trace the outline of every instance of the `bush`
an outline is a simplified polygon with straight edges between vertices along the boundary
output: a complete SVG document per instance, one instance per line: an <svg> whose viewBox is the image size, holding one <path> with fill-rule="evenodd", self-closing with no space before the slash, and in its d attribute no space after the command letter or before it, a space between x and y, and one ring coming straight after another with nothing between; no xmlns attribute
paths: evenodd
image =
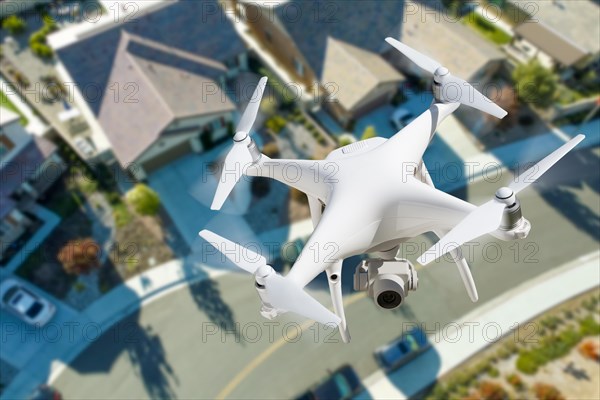
<svg viewBox="0 0 600 400"><path fill-rule="evenodd" d="M363 132L362 137L361 135L361 140L365 140L371 138L376 137L378 136L374 126L368 125Z"/></svg>
<svg viewBox="0 0 600 400"><path fill-rule="evenodd" d="M589 340L582 342L578 349L581 355L586 358L596 361L600 361L600 349L597 343L593 341Z"/></svg>
<svg viewBox="0 0 600 400"><path fill-rule="evenodd" d="M2 28L8 30L12 34L18 34L23 32L26 28L26 22L21 18L15 15L11 15L5 19L2 23Z"/></svg>
<svg viewBox="0 0 600 400"><path fill-rule="evenodd" d="M287 123L286 119L280 116L275 115L268 119L266 123L267 128L268 128L272 131L277 134L284 128Z"/></svg>
<svg viewBox="0 0 600 400"><path fill-rule="evenodd" d="M506 378L507 382L514 388L519 391L523 390L525 387L525 385L522 379L518 374L514 373L509 375Z"/></svg>
<svg viewBox="0 0 600 400"><path fill-rule="evenodd" d="M142 215L154 215L160 210L160 199L157 193L145 184L137 183L126 195L126 200L134 209L138 213Z"/></svg>
<svg viewBox="0 0 600 400"><path fill-rule="evenodd" d="M580 328L580 332L582 336L600 335L600 326L592 316L588 316L588 317L584 319L579 322Z"/></svg>
<svg viewBox="0 0 600 400"><path fill-rule="evenodd" d="M535 59L528 63L517 66L513 72L512 76L517 92L519 99L527 103L531 103L545 110L553 104L558 85L557 82L557 76L551 71L542 66L540 62Z"/></svg>
<svg viewBox="0 0 600 400"><path fill-rule="evenodd" d="M99 246L92 238L87 238L85 239L69 241L66 245L61 248L57 256L57 258L61 263L66 273L73 275L87 274L100 266L98 257L101 251Z"/></svg>
<svg viewBox="0 0 600 400"><path fill-rule="evenodd" d="M537 383L534 387L534 391L535 395L538 400L564 400L564 397L557 388L551 385L543 383Z"/></svg>
<svg viewBox="0 0 600 400"><path fill-rule="evenodd" d="M492 382L486 381L482 381L478 389L479 394L481 399L488 400L503 400L508 399L508 394L504 388L499 384Z"/></svg>
<svg viewBox="0 0 600 400"><path fill-rule="evenodd" d="M32 43L30 46L32 52L36 55L42 58L48 58L52 57L53 53L53 50L47 45L43 43Z"/></svg>
<svg viewBox="0 0 600 400"><path fill-rule="evenodd" d="M520 353L516 364L518 370L526 374L533 374L537 371L539 367L549 362L565 355L580 341L582 336L579 331L570 328L555 336L550 336L545 338L535 347L529 350Z"/></svg>
<svg viewBox="0 0 600 400"><path fill-rule="evenodd" d="M262 153L270 158L274 158L279 156L279 150L278 146L276 142L270 142L266 144L265 144L262 149Z"/></svg>

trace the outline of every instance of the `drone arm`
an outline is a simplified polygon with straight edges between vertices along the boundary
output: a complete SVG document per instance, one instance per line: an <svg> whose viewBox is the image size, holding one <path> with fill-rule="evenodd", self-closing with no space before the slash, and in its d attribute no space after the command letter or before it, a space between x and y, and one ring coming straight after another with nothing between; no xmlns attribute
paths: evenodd
<svg viewBox="0 0 600 400"><path fill-rule="evenodd" d="M277 180L289 186L299 190L310 196L322 199L326 199L329 193L329 188L326 168L321 161L281 159L271 159L263 154L258 161L248 167L244 173L249 176L265 177Z"/></svg>

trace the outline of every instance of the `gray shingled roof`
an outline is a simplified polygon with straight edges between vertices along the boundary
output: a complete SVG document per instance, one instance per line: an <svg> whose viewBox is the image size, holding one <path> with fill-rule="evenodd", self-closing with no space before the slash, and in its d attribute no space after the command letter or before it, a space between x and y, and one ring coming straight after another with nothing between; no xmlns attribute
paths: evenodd
<svg viewBox="0 0 600 400"><path fill-rule="evenodd" d="M121 163L126 164L132 162L160 137L163 131L174 119L200 115L206 115L234 110L235 106L228 97L223 94L214 79L226 73L225 66L217 62L182 51L171 49L154 42L123 32L112 67L109 82L120 82L121 98L115 102L113 96L105 96L99 110L98 120L111 143L115 154ZM125 94L132 94L130 102L125 100ZM207 85L213 86L214 91L206 91ZM134 83L135 86L125 87L125 83Z"/></svg>
<svg viewBox="0 0 600 400"><path fill-rule="evenodd" d="M586 56L586 52L577 46L572 42L566 39L551 28L540 22L526 22L519 25L515 30L515 32L554 59L566 66L570 66Z"/></svg>
<svg viewBox="0 0 600 400"><path fill-rule="evenodd" d="M597 54L600 50L600 6L597 1L587 0L509 0L514 4L533 14L532 19L541 23L553 30L558 35L562 36L564 40L571 42L572 45L578 47L583 51L589 54Z"/></svg>
<svg viewBox="0 0 600 400"><path fill-rule="evenodd" d="M380 53L388 49L384 40L387 36L398 37L403 17L404 1L388 0L366 0L354 1L332 0L300 1L296 0L283 3L275 9L278 20L293 40L319 79L322 79L327 39L331 37L360 48L376 53Z"/></svg>
<svg viewBox="0 0 600 400"><path fill-rule="evenodd" d="M340 104L347 110L352 110L359 105L361 100L375 89L379 84L401 81L404 77L377 54L365 50L337 40L329 38L327 46L325 64L323 74L323 82L330 83L335 83L338 89L335 95Z"/></svg>
<svg viewBox="0 0 600 400"><path fill-rule="evenodd" d="M409 13L405 16L401 34L399 38L405 44L433 58L449 69L452 74L467 80L471 78L484 66L490 61L504 58L504 54L494 45L488 42L470 29L459 22L452 22L442 17L436 18L432 16L435 10L440 11L439 6L428 10L424 9L419 13ZM429 17L424 19L422 13L428 13ZM411 2L406 2L408 7Z"/></svg>
<svg viewBox="0 0 600 400"><path fill-rule="evenodd" d="M117 24L112 28L76 42L57 51L58 56L80 89L92 86L99 89L101 96L96 95L96 90L82 91L94 113L98 114L105 95L112 95L107 88L122 32L124 31L160 44L172 49L177 49L220 62L231 59L245 50L245 46L232 25L222 12L211 12L219 9L216 0L201 0L197 1L179 1L139 17L130 22Z"/></svg>

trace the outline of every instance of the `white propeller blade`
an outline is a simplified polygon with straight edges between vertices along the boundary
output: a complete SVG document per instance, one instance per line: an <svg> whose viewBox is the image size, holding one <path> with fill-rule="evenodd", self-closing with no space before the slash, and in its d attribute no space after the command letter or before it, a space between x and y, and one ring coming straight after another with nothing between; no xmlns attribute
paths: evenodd
<svg viewBox="0 0 600 400"><path fill-rule="evenodd" d="M213 201L210 208L213 210L219 210L237 183L241 178L246 167L252 163L252 157L247 147L247 144L243 142L235 142L227 155L223 164L221 173Z"/></svg>
<svg viewBox="0 0 600 400"><path fill-rule="evenodd" d="M476 209L469 214L434 245L419 257L417 261L423 266L435 260L465 243L497 229L500 225L505 204L495 199L494 198Z"/></svg>
<svg viewBox="0 0 600 400"><path fill-rule="evenodd" d="M341 321L340 318L312 297L299 286L290 280L277 274L272 274L266 278L265 286L268 293L269 301L275 308L292 312L314 320L322 324L338 326Z"/></svg>
<svg viewBox="0 0 600 400"><path fill-rule="evenodd" d="M507 112L477 90L470 84L466 81L453 75L448 74L442 78L443 91L447 98L446 100L452 102L458 102L480 110L501 119L507 115Z"/></svg>
<svg viewBox="0 0 600 400"><path fill-rule="evenodd" d="M434 75L435 81L441 85L441 91L439 96L446 102L455 102L467 105L490 114L500 119L507 115L507 112L493 102L464 80L454 76L438 62L400 42L388 36L385 40L422 69Z"/></svg>
<svg viewBox="0 0 600 400"><path fill-rule="evenodd" d="M434 74L437 69L442 66L441 64L425 55L419 52L391 37L387 37L385 40L408 58L418 66L429 73Z"/></svg>
<svg viewBox="0 0 600 400"><path fill-rule="evenodd" d="M476 209L469 214L433 246L417 259L420 264L425 265L435 260L448 252L469 241L496 230L500 226L506 203L494 198ZM539 178L579 143L586 137L580 134L543 159L524 173L520 175L514 183L509 186L512 191L511 195L518 193Z"/></svg>
<svg viewBox="0 0 600 400"><path fill-rule="evenodd" d="M314 320L323 324L328 324L338 326L340 322L340 318L317 301L294 282L274 272L269 266L271 273L265 277L265 289L269 304L279 310L292 312ZM265 257L256 253L213 232L206 230L202 230L198 234L239 267L253 274L261 267L268 265Z"/></svg>
<svg viewBox="0 0 600 400"><path fill-rule="evenodd" d="M236 131L241 132L239 131L249 134L256 118L260 105L266 85L268 78L263 76L258 83L254 91L249 103L246 108L238 124Z"/></svg>
<svg viewBox="0 0 600 400"><path fill-rule="evenodd" d="M232 262L240 268L252 274L261 266L266 265L267 261L264 256L256 253L215 233L205 229L199 232L199 236L204 239L224 255Z"/></svg>
<svg viewBox="0 0 600 400"><path fill-rule="evenodd" d="M523 173L518 176L514 182L509 185L515 194L521 191L534 182L563 157L585 138L585 135L580 134L575 137Z"/></svg>

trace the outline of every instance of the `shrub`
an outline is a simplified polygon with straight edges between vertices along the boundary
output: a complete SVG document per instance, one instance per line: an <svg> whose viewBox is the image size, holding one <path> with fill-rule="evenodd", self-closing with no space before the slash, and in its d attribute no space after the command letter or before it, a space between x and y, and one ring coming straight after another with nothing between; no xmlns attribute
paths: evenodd
<svg viewBox="0 0 600 400"><path fill-rule="evenodd" d="M582 342L578 349L581 355L586 358L591 359L595 361L600 361L600 350L598 344L593 341L590 340Z"/></svg>
<svg viewBox="0 0 600 400"><path fill-rule="evenodd" d="M362 137L361 135L361 140L365 140L371 138L376 137L378 136L376 131L374 127L370 125L368 126L367 126L363 132Z"/></svg>
<svg viewBox="0 0 600 400"><path fill-rule="evenodd" d="M18 34L23 32L26 28L26 24L25 20L15 15L11 15L5 19L2 23L2 28L8 30L12 34Z"/></svg>
<svg viewBox="0 0 600 400"><path fill-rule="evenodd" d="M516 87L518 96L521 100L527 103L532 103L541 108L545 109L553 104L557 88L557 76L551 71L542 66L540 62L535 59L528 63L517 66L513 72L512 77Z"/></svg>
<svg viewBox="0 0 600 400"><path fill-rule="evenodd" d="M537 383L534 387L534 391L535 395L538 400L564 400L564 397L557 388L551 385L543 383Z"/></svg>
<svg viewBox="0 0 600 400"><path fill-rule="evenodd" d="M600 326L592 316L589 316L579 322L580 328L580 332L582 336L599 335L600 335Z"/></svg>
<svg viewBox="0 0 600 400"><path fill-rule="evenodd" d="M523 390L525 388L525 384L519 374L514 373L509 375L506 378L507 382L514 388L519 391Z"/></svg>
<svg viewBox="0 0 600 400"><path fill-rule="evenodd" d="M42 58L48 58L52 57L53 53L53 50L49 46L44 43L32 43L30 46L32 52L36 55Z"/></svg>
<svg viewBox="0 0 600 400"><path fill-rule="evenodd" d="M272 131L277 134L284 128L287 123L286 119L280 116L275 115L268 119L266 123L267 128L268 128Z"/></svg>
<svg viewBox="0 0 600 400"><path fill-rule="evenodd" d="M500 374L500 373L496 367L490 366L490 369L489 367L488 372L489 376L494 378L499 376Z"/></svg>
<svg viewBox="0 0 600 400"><path fill-rule="evenodd" d="M481 399L488 400L503 400L508 399L508 394L504 388L499 384L492 382L486 381L482 381L478 389Z"/></svg>
<svg viewBox="0 0 600 400"><path fill-rule="evenodd" d="M159 211L160 205L160 199L157 193L145 184L137 183L126 195L126 200L134 209L138 213L142 215L154 215Z"/></svg>
<svg viewBox="0 0 600 400"><path fill-rule="evenodd" d="M100 247L92 238L86 238L85 239L69 241L66 245L61 248L57 256L57 258L61 263L66 273L74 275L87 274L100 266L99 261Z"/></svg>
<svg viewBox="0 0 600 400"><path fill-rule="evenodd" d="M538 368L548 362L561 357L565 355L580 341L582 336L579 331L569 328L560 333L559 335L546 337L535 347L529 350L520 353L516 364L518 370L526 374L533 374L537 372Z"/></svg>
<svg viewBox="0 0 600 400"><path fill-rule="evenodd" d="M276 142L269 142L263 146L262 151L263 154L271 158L274 158L279 156L279 150L278 146Z"/></svg>

